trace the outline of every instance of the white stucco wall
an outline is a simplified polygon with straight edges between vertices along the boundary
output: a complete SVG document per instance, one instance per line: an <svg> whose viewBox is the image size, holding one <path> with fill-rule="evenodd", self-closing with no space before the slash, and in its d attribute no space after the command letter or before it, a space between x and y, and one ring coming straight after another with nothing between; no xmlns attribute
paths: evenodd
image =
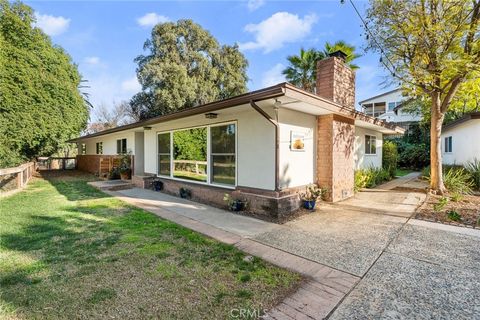
<svg viewBox="0 0 480 320"><path fill-rule="evenodd" d="M96 142L103 142L103 155L117 155L117 150L116 143L117 139L127 139L127 151L132 153L132 155L135 155L135 131L125 131L106 135L95 138L88 139L82 142L86 144L86 155L96 155ZM79 144L78 154L81 154L81 148Z"/></svg>
<svg viewBox="0 0 480 320"><path fill-rule="evenodd" d="M442 133L441 137L442 161L445 164L453 164L462 165L474 159L475 158L480 159L480 119L473 119L456 126ZM445 143L444 138L452 135L452 153L445 153Z"/></svg>
<svg viewBox="0 0 480 320"><path fill-rule="evenodd" d="M354 157L355 163L355 169L363 169L371 167L381 167L382 165L383 134L379 132L372 130L367 129L356 126L355 129L355 153ZM365 135L376 136L376 155L365 154Z"/></svg>
<svg viewBox="0 0 480 320"><path fill-rule="evenodd" d="M151 130L145 131L144 136L145 166L145 173L157 174L157 133L159 132L192 127L232 121L237 121L237 185L240 186L271 190L275 190L275 133L274 126L249 106L244 106L218 111L217 119L206 119L203 114L153 125Z"/></svg>
<svg viewBox="0 0 480 320"><path fill-rule="evenodd" d="M279 154L279 187L282 189L307 185L315 182L316 158L316 127L317 125L316 116L290 110L286 109L279 109L279 120L280 130L279 135L280 139ZM292 131L305 134L305 151L294 151L290 149Z"/></svg>

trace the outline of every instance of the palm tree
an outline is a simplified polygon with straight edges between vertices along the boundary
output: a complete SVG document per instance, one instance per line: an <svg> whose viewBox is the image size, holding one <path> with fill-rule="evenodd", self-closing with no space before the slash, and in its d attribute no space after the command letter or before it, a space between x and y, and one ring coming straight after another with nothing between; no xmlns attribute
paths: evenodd
<svg viewBox="0 0 480 320"><path fill-rule="evenodd" d="M286 78L289 82L298 87L310 92L314 92L315 88L316 74L316 65L318 60L325 58L324 52L318 51L312 48L307 50L300 48L300 55L293 55L286 57L290 64L287 68L282 71L282 73Z"/></svg>
<svg viewBox="0 0 480 320"><path fill-rule="evenodd" d="M324 51L324 55L327 56L331 53L340 50L346 54L347 55L346 59L346 63L348 64L350 68L354 70L359 69L359 66L352 63L352 61L362 56L361 55L356 53L355 52L355 46L347 44L345 41L339 40L341 41L337 41L333 44L332 44L328 42L325 43Z"/></svg>

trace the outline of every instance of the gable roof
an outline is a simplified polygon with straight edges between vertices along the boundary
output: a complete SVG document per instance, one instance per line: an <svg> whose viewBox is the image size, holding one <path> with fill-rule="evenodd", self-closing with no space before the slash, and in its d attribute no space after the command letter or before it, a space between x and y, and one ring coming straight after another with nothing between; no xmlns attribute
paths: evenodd
<svg viewBox="0 0 480 320"><path fill-rule="evenodd" d="M358 102L359 105L363 104L364 102L378 98L395 92L401 90L400 88L396 88L396 89L391 90L380 94Z"/></svg>
<svg viewBox="0 0 480 320"><path fill-rule="evenodd" d="M461 124L470 120L479 119L480 119L480 112L473 112L465 114L463 117L462 117L458 119L443 126L442 131L445 132L454 128Z"/></svg>

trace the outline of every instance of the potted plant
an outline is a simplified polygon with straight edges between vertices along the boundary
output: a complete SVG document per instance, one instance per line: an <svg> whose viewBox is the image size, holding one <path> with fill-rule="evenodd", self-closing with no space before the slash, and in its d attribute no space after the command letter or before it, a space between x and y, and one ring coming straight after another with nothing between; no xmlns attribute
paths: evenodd
<svg viewBox="0 0 480 320"><path fill-rule="evenodd" d="M156 191L161 191L163 188L163 182L159 179L154 179L152 185L153 185L153 189Z"/></svg>
<svg viewBox="0 0 480 320"><path fill-rule="evenodd" d="M300 194L301 199L303 202L303 206L305 209L312 210L312 211L315 209L317 200L324 194L325 190L316 186L317 185L311 185L307 187L305 192Z"/></svg>
<svg viewBox="0 0 480 320"><path fill-rule="evenodd" d="M119 172L120 170L120 176L122 180L127 180L131 179L131 154L129 153L123 155L120 161Z"/></svg>
<svg viewBox="0 0 480 320"><path fill-rule="evenodd" d="M120 173L119 168L115 167L113 167L110 171L108 177L111 181L112 180L120 179Z"/></svg>
<svg viewBox="0 0 480 320"><path fill-rule="evenodd" d="M180 197L186 199L190 199L191 197L191 190L185 187L182 187L179 189Z"/></svg>
<svg viewBox="0 0 480 320"><path fill-rule="evenodd" d="M248 203L246 199L236 199L232 198L230 194L225 194L223 199L227 204L228 208L232 211L242 211L246 209Z"/></svg>

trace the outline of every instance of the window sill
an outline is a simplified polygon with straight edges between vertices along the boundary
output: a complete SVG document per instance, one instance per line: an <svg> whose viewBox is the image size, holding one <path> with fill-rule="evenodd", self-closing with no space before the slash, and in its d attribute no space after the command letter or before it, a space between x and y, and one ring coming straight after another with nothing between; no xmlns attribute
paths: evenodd
<svg viewBox="0 0 480 320"><path fill-rule="evenodd" d="M236 188L236 186L222 184L214 183L201 182L199 181L184 179L169 176L159 175L157 173L156 177L176 181L189 183L206 186L212 187L216 187L221 188L235 190Z"/></svg>

